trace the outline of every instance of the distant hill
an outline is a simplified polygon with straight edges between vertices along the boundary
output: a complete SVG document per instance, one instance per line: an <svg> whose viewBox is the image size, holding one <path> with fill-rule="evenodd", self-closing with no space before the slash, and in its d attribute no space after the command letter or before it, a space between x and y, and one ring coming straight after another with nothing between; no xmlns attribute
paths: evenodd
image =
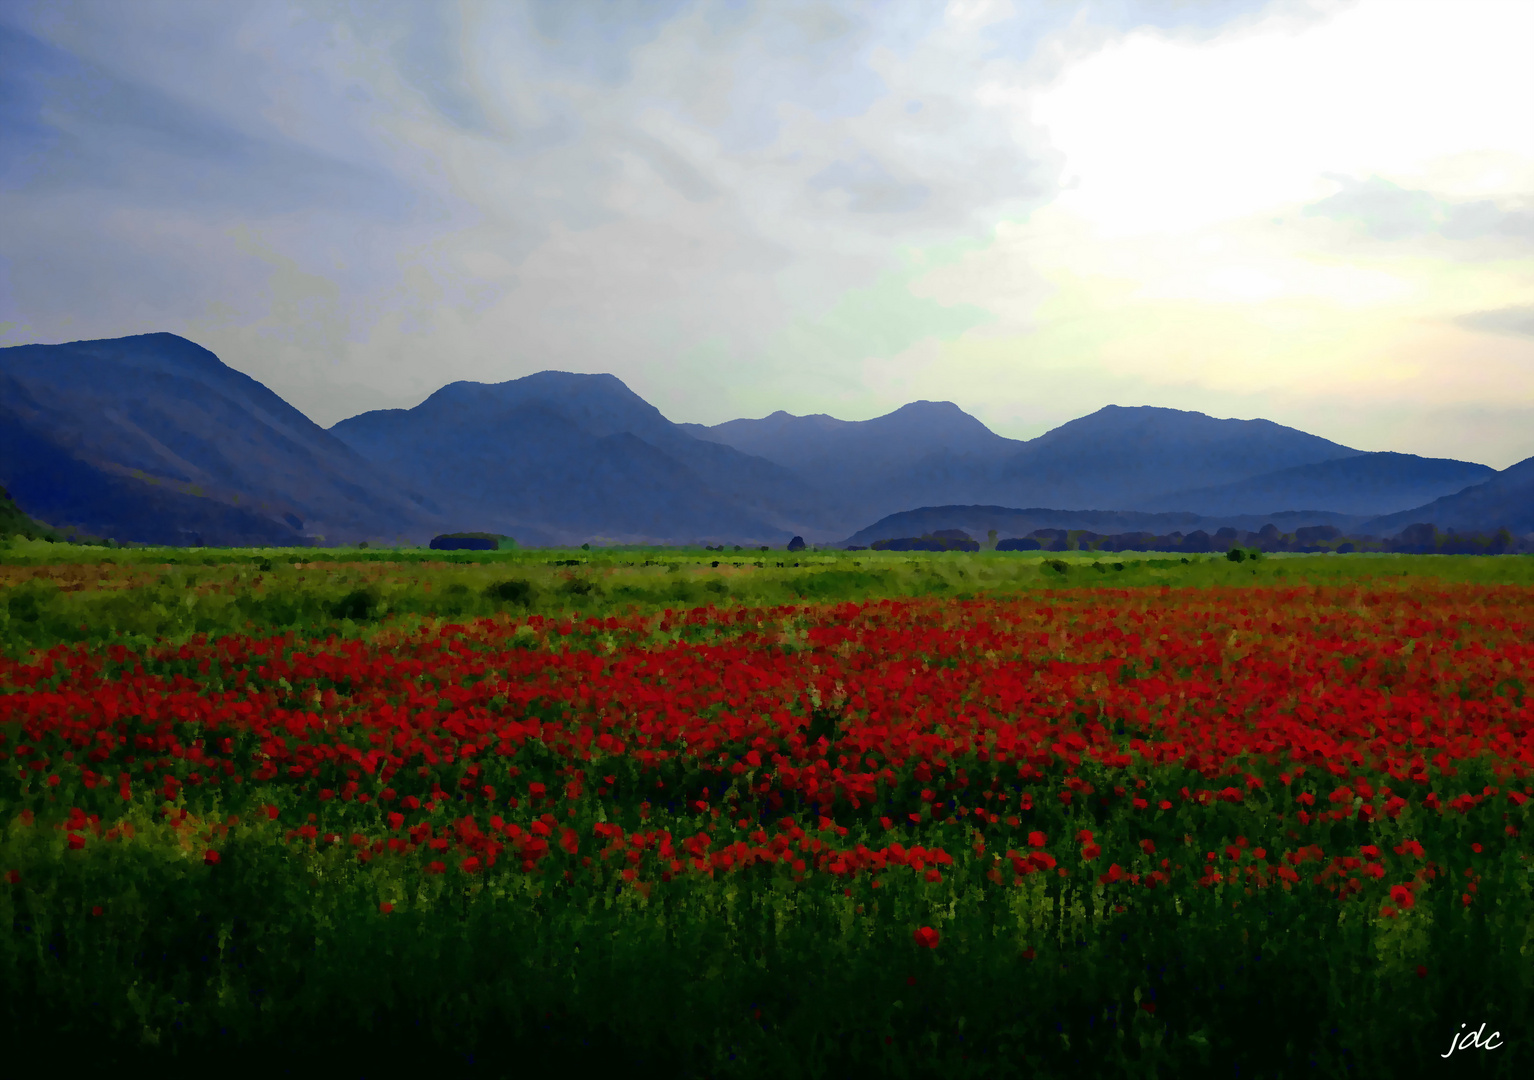
<svg viewBox="0 0 1534 1080"><path fill-rule="evenodd" d="M104 537L161 544L288 545L363 539L391 540L402 534L423 542L445 525L430 510L430 500L398 491L392 481L261 384L225 365L210 351L169 333L0 349L0 480L25 512L60 528L71 527Z"/></svg>
<svg viewBox="0 0 1534 1080"><path fill-rule="evenodd" d="M802 473L820 474L826 470L873 477L912 467L923 458L942 453L997 459L1026 445L1021 441L998 436L953 403L921 400L867 421L844 421L822 414L798 417L780 410L763 419L737 419L709 427L695 424L678 424L679 428L699 438L719 442Z"/></svg>
<svg viewBox="0 0 1534 1080"><path fill-rule="evenodd" d="M22 511L10 496L6 489L0 486L0 542L16 535L31 539L59 540L64 538L46 524L36 521Z"/></svg>
<svg viewBox="0 0 1534 1080"><path fill-rule="evenodd" d="M1085 417L1068 422L1031 441L1001 464L997 477L1007 505L1112 510L1144 509L1149 503L1162 512L1183 508L1164 505L1163 494L1230 484L1277 471L1359 453L1340 444L1264 420L1215 419L1200 413L1165 408L1108 406ZM1310 508L1306 506L1268 506L1257 512Z"/></svg>
<svg viewBox="0 0 1534 1080"><path fill-rule="evenodd" d="M1299 508L1331 511L1354 515L1380 515L1405 506L1417 505L1493 477L1495 469L1475 463L1386 452L1362 454L1287 468L1216 486L1158 495L1135 508L1150 511L1180 510L1211 516L1262 514L1277 508Z"/></svg>
<svg viewBox="0 0 1534 1080"><path fill-rule="evenodd" d="M1144 533L1154 535L1203 530L1212 534L1223 527L1255 532L1272 523L1283 534L1307 527L1331 526L1347 533L1363 525L1364 518L1325 512L1286 512L1274 514L1209 517L1188 513L1160 513L1058 510L1038 507L1022 509L993 506L953 505L920 508L891 515L847 537L832 546L870 546L877 541L936 534L957 528L972 536L985 536L994 529L1001 538L1026 537L1038 530L1088 530L1099 534Z"/></svg>
<svg viewBox="0 0 1534 1080"><path fill-rule="evenodd" d="M998 530L1016 538L1040 529L1083 529L1105 533L1332 527L1354 532L1366 519L1458 529L1528 528L1528 488L1517 468L1498 475L1478 464L1400 454L1369 454L1265 420L1224 420L1177 409L1108 406L1027 441L1000 437L950 401L918 401L864 422L784 413L708 426L673 423L614 376L546 371L500 383L456 382L414 408L370 411L322 430L260 383L226 366L209 351L173 334L0 349L0 478L23 513L59 529L128 541L179 544L419 543L454 531L481 530L511 536L523 546L605 543L783 544L796 535L813 544L922 537L945 529Z"/></svg>
<svg viewBox="0 0 1534 1080"><path fill-rule="evenodd" d="M1438 531L1431 523L1414 523L1389 536L1368 535L1358 528L1359 519L1303 512L1272 514L1259 529L1252 523L1263 518L1198 519L1190 515L1121 515L1109 513L1052 511L1044 509L1018 510L996 507L952 506L923 508L888 518L838 546L851 550L978 550L980 545L961 529L939 529L919 537L901 534L936 523L980 522L997 541L994 551L1160 551L1191 555L1227 553L1239 562L1247 550L1269 552L1378 552L1458 554L1534 553L1534 534L1515 536L1510 529ZM1333 519L1326 524L1302 524L1320 517Z"/></svg>
<svg viewBox="0 0 1534 1080"><path fill-rule="evenodd" d="M407 482L424 487L455 508L476 508L476 520L534 544L528 526L563 543L578 542L598 533L626 543L707 542L785 543L796 532L822 525L821 493L786 469L729 447L690 437L613 376L546 372L499 384L459 382L443 388L414 409L373 411L337 423L329 431L356 451Z"/></svg>
<svg viewBox="0 0 1534 1080"><path fill-rule="evenodd" d="M795 417L781 411L761 420L736 420L709 427L678 425L700 437L715 439L792 468L837 491L858 523L922 505L995 504L1105 511L1134 510L1172 511L1170 493L1238 483L1274 471L1360 454L1354 449L1264 420L1218 420L1199 413L1154 407L1107 407L1027 441L999 437L950 402L917 402L873 420L848 422L822 415ZM1376 513L1377 499L1361 509L1336 498L1329 508L1341 513ZM1280 502L1244 512L1261 513L1300 507Z"/></svg>
<svg viewBox="0 0 1534 1080"><path fill-rule="evenodd" d="M1238 482L1278 470L1360 454L1351 448L1264 420L1218 420L1199 413L1162 408L1109 406L1027 441L1002 438L951 403L923 401L869 421L845 422L823 415L795 417L781 411L761 420L735 420L710 427L679 425L686 430L802 471L821 485L834 489L857 524L922 505L995 504L1107 511L1148 509L1146 503L1169 493ZM1342 513L1377 512L1375 503L1357 511L1343 500L1333 508ZM1300 507L1280 503L1249 512L1260 513Z"/></svg>
<svg viewBox="0 0 1534 1080"><path fill-rule="evenodd" d="M1422 523L1463 532L1491 532L1503 526L1520 536L1534 535L1534 457L1529 457L1495 474L1483 482L1415 508L1374 518L1362 526L1364 531L1385 536L1412 524Z"/></svg>
<svg viewBox="0 0 1534 1080"><path fill-rule="evenodd" d="M855 527L869 519L931 500L982 499L994 486L991 475L997 462L1027 444L997 435L952 402L913 401L888 414L865 421L844 421L821 414L799 417L780 411L760 420L740 419L708 427L689 423L677 426L701 439L717 441L791 469L826 493L836 529Z"/></svg>

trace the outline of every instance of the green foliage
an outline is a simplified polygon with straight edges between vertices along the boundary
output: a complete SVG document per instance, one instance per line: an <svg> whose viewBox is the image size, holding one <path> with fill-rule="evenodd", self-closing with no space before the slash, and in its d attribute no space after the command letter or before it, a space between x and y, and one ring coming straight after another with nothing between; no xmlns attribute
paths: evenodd
<svg viewBox="0 0 1534 1080"><path fill-rule="evenodd" d="M190 826L139 801L115 812L135 836L71 851L49 817L31 828L8 811L0 838L0 866L18 877L0 891L0 1030L26 1034L55 1063L148 1067L176 1062L255 1076L320 1066L397 1074L401 1062L474 1059L487 1076L521 1076L529 1066L623 1068L638 1075L744 1077L851 1075L1114 1077L1130 1075L1421 1075L1461 1018L1505 1032L1507 1053L1477 1059L1478 1076L1521 1077L1532 1059L1517 1027L1534 1005L1534 972L1525 961L1534 893L1513 844L1477 861L1486 903L1463 908L1456 888L1428 888L1411 914L1392 921L1310 889L1164 891L1118 890L1081 875L1040 874L1003 889L985 883L990 858L968 855L973 829L931 822L906 839L960 853L937 884L891 871L880 889L815 875L800 884L784 866L721 877L683 876L641 896L621 882L616 865L585 871L574 856L541 873L423 874L417 861L384 857L362 866L345 843L293 845L282 837L313 808L336 831L384 831L360 806L345 825L333 804L294 803L284 790L253 786L238 806L193 802ZM1269 777L1278 792L1196 814L1187 804L1152 821L1129 810L1041 804L1028 825L1063 839L1085 825L1104 837L1146 838L1178 860L1203 858L1184 832L1264 838L1294 794ZM1491 810L1403 821L1397 830L1435 849L1466 848L1465 836L1495 834L1501 822ZM953 764L979 790L1007 783L1016 773L970 758ZM1199 776L1172 765L1147 774L1151 790L1170 793ZM806 736L836 742L837 714L814 709ZM690 836L704 821L657 808L654 824ZM1122 774L1085 762L1079 779L1107 791ZM936 927L941 949L913 948L910 927ZM595 819L582 803L570 824L589 837ZM206 865L203 834L215 838L221 862ZM284 805L280 822L254 811L269 800ZM625 828L642 827L632 800L622 810ZM861 823L848 841L882 842ZM1329 847L1346 849L1345 823ZM433 815L447 825L462 808ZM1472 769L1467 787L1491 778Z"/></svg>
<svg viewBox="0 0 1534 1080"><path fill-rule="evenodd" d="M484 591L484 595L495 601L525 607L532 607L537 592L529 581L518 579L509 579L489 584Z"/></svg>
<svg viewBox="0 0 1534 1080"><path fill-rule="evenodd" d="M289 844L283 834L315 814L325 829L385 836L382 802L322 802L279 784L184 789L176 804L200 820L177 828L147 795L124 805L111 787L20 788L9 759L0 796L0 885L0 1021L14 1069L30 1045L46 1048L52 1070L281 1075L284 1071L392 1075L466 1062L489 1076L616 1073L676 1077L944 1076L1407 1076L1421 1074L1462 1019L1506 1032L1505 1053L1460 1059L1483 1076L1523 1076L1532 1062L1518 1023L1534 1011L1534 884L1499 804L1381 824L1392 841L1414 836L1433 850L1468 850L1470 839L1497 840L1476 862L1486 903L1463 907L1456 888L1430 888L1411 915L1392 922L1302 888L1251 895L1236 886L1180 893L1141 890L1122 913L1122 893L1083 874L991 889L969 825L929 821L901 836L958 853L940 882L891 878L879 889L764 868L732 877L683 876L640 896L610 866L589 874L574 855L543 874L423 875L417 862L383 857L362 866L347 843ZM100 581L64 589L66 563L0 566L0 636L14 654L68 640L129 645L248 630L355 635L502 610L587 615L698 604L760 604L1092 586L1190 588L1420 574L1450 580L1531 580L1531 559L1313 557L1168 559L800 553L798 568L668 554L495 552L425 567L404 552L325 560L306 552L126 553L106 563L96 551ZM1280 849L1298 790L1260 767L1266 787L1197 813L1176 791L1208 782L1179 760L1146 769L1148 791L1166 795L1175 809L1145 815L1105 796L1124 775L1088 759L1073 774L1105 795L1064 804L1042 792L1027 825L1060 839L1083 827L1126 840L1128 868L1141 838L1182 860L1242 837ZM583 801L566 820L585 838L599 819L667 828L680 837L722 824L663 798L702 782L678 766L657 789L608 756L620 797L606 810ZM969 754L932 781L903 776L882 797L915 800L922 786L1016 794L1018 771ZM135 827L134 839L69 850L61 824L70 805ZM800 717L804 739L839 747L841 712L819 702ZM530 742L521 776L561 784L555 760ZM1351 819L1330 826L1329 851L1375 839ZM1472 760L1455 782L1470 792L1506 781ZM866 807L845 842L883 843ZM942 949L915 949L909 931L920 924L942 932ZM200 855L232 813L215 866ZM451 801L429 819L439 828L465 809ZM23 799L38 824L20 822ZM280 822L257 810L280 804ZM732 790L749 800L749 777Z"/></svg>
<svg viewBox="0 0 1534 1080"><path fill-rule="evenodd" d="M926 595L1003 595L1068 583L1072 569L1109 565L1086 553L799 552L796 566L748 561L750 553L707 552L707 559L678 549L468 552L379 549L113 549L25 540L0 553L0 651L15 655L61 643L184 641L194 634L292 631L302 635L365 634L380 626L426 619L488 616L504 612L598 615L699 605L767 605ZM1451 582L1534 583L1534 556L1326 555L1278 554L1232 562L1228 555L1188 559L1125 552L1111 566L1114 587L1253 585L1351 581L1415 575Z"/></svg>
<svg viewBox="0 0 1534 1080"><path fill-rule="evenodd" d="M330 605L330 614L337 619L359 622L368 620L373 616L379 602L378 594L371 589L359 588L350 591Z"/></svg>
<svg viewBox="0 0 1534 1080"><path fill-rule="evenodd" d="M71 543L92 547L116 547L115 542L109 539L104 540L81 533L71 527L58 529L32 519L19 508L5 488L0 487L0 552L33 543L41 543L49 545Z"/></svg>

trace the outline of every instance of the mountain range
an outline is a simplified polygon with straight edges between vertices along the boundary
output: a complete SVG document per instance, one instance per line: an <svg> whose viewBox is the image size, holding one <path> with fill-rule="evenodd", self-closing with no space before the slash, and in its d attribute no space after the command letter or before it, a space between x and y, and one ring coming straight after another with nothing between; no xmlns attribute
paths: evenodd
<svg viewBox="0 0 1534 1080"><path fill-rule="evenodd" d="M709 426L671 422L614 376L545 371L503 383L452 382L412 409L371 410L322 429L261 384L184 338L162 334L0 349L0 481L27 516L58 528L140 542L213 545L424 542L436 533L473 528L505 534L528 546L604 543L782 544L794 535L837 547L955 528L1020 536L1041 528L1156 532L1320 526L1384 535L1421 522L1461 531L1534 533L1534 457L1500 472L1467 461L1365 452L1265 420L1223 420L1171 408L1108 406L1029 440L1005 439L950 402L917 401L866 422L779 413Z"/></svg>

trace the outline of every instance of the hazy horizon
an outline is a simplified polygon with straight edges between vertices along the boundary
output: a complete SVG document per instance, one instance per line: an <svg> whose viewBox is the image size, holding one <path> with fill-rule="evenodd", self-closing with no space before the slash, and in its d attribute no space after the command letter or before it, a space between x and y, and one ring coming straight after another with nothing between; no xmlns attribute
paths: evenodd
<svg viewBox="0 0 1534 1080"><path fill-rule="evenodd" d="M502 382L546 370L613 374L672 421L710 425L777 412L865 421L918 400L951 401L1001 436L1025 440L1108 405L1154 406L1277 423L1357 448L1481 462L1499 470L1534 454L1534 77L1524 52L1534 36L1534 5L1513 0L1296 0L886 3L413 3L0 0L0 346L173 332L271 388L322 427L375 408L410 408L451 381Z"/></svg>

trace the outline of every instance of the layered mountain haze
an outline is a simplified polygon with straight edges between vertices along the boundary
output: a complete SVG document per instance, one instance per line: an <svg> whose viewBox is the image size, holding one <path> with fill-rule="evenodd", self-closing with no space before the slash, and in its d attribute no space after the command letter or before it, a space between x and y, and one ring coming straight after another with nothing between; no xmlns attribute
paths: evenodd
<svg viewBox="0 0 1534 1080"><path fill-rule="evenodd" d="M260 383L222 363L213 353L177 336L164 333L53 345L27 345L0 349L0 480L28 515L59 528L70 527L99 536L162 544L283 545L402 537L425 540L442 526L432 501L397 484Z"/></svg>
<svg viewBox="0 0 1534 1080"><path fill-rule="evenodd" d="M1360 453L1354 449L1263 420L1217 420L1198 413L1163 408L1110 406L1027 441L999 437L952 403L923 401L870 421L850 422L823 416L795 417L781 412L760 421L737 420L707 428L685 425L700 437L714 439L814 476L844 492L859 524L922 505L967 503L1069 509L1178 511L1190 508L1177 505L1144 506L1148 495L1165 503L1174 483L1194 487L1239 482L1258 473ZM1281 501L1254 513L1292 508ZM1337 507L1341 512L1367 513L1350 505Z"/></svg>
<svg viewBox="0 0 1534 1080"><path fill-rule="evenodd" d="M1131 534L1150 536L1204 532L1212 535L1225 528L1254 533L1271 524L1282 534L1308 528L1331 527L1346 535L1360 529L1367 518L1323 512L1290 511L1259 515L1205 516L1189 513L1152 513L1113 511L1069 511L1039 507L1019 509L997 506L952 505L922 508L891 515L845 538L837 546L871 547L878 540L934 535L956 529L972 537L984 537L994 530L1000 538L1022 538L1043 530L1084 531L1101 536Z"/></svg>
<svg viewBox="0 0 1534 1080"><path fill-rule="evenodd" d="M1148 509L1147 501L1163 512L1190 510L1184 506L1167 504L1163 493L1191 488L1234 483L1278 469L1315 463L1359 452L1333 442L1264 420L1215 419L1196 412L1150 407L1109 406L1040 435L1003 463L997 475L1010 504L1096 510ZM1280 504L1263 508L1262 513L1309 507Z"/></svg>
<svg viewBox="0 0 1534 1080"><path fill-rule="evenodd" d="M443 388L414 409L371 411L333 425L331 433L382 468L435 494L458 512L479 514L488 527L503 528L524 543L579 543L596 534L624 543L662 543L683 535L697 542L783 542L796 532L825 530L831 519L818 506L822 494L785 468L726 446L692 438L614 377L548 371L500 384L460 382Z"/></svg>
<svg viewBox="0 0 1534 1080"><path fill-rule="evenodd" d="M1448 488L1481 484L1497 474L1491 467L1474 463L1388 452L1362 454L1282 469L1230 483L1160 495L1135 507L1148 511L1181 510L1208 516L1262 514L1272 507L1285 506L1358 515L1379 515L1403 506L1417 506L1439 497Z"/></svg>
<svg viewBox="0 0 1534 1080"><path fill-rule="evenodd" d="M845 421L823 414L799 417L780 410L761 420L737 419L709 427L696 424L677 424L678 428L701 439L724 444L800 472L832 470L840 473L870 475L910 468L926 457L944 454L993 460L1022 449L1027 443L995 434L952 402L922 401L912 402L886 415L865 421Z"/></svg>
<svg viewBox="0 0 1534 1080"><path fill-rule="evenodd" d="M412 408L368 411L323 430L271 391L191 342L167 333L0 350L0 479L23 513L56 528L136 542L233 545L425 541L435 534L475 529L509 536L525 547L606 543L781 545L798 535L815 544L857 544L958 530L1021 537L1042 529L1155 534L1326 528L1387 536L1424 522L1445 530L1534 532L1534 473L1526 460L1499 474L1475 462L1364 452L1265 420L1231 420L1169 408L1107 406L1028 441L1000 437L952 402L918 401L864 422L783 413L707 426L672 422L613 375L547 371L500 383L454 382Z"/></svg>
<svg viewBox="0 0 1534 1080"><path fill-rule="evenodd" d="M996 464L1027 444L997 435L952 402L917 401L868 421L844 421L822 414L800 417L780 411L760 420L738 419L709 427L693 424L676 425L698 438L727 445L790 469L828 493L835 493L836 530L924 502L978 499L994 488L992 477Z"/></svg>
<svg viewBox="0 0 1534 1080"><path fill-rule="evenodd" d="M1505 527L1517 535L1534 534L1534 457L1530 457L1496 473L1486 481L1412 509L1380 516L1365 525L1375 533L1386 534L1416 523L1424 523L1461 532L1488 532Z"/></svg>

